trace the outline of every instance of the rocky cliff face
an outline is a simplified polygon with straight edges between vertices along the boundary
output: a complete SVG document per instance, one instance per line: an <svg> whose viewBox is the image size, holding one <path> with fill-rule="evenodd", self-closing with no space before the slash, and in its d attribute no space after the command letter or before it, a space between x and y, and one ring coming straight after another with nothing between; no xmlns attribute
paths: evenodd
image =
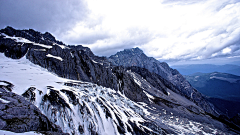
<svg viewBox="0 0 240 135"><path fill-rule="evenodd" d="M104 135L131 134L136 135L140 134L145 135L150 134L157 135L167 133L152 120L145 118L145 115L150 115L149 112L140 105L135 102L130 100L125 96L118 92L109 88L103 87L92 83L66 79L58 77L50 73L39 66L34 65L25 58L19 60L15 60L7 58L2 58L0 55L1 59L0 63L1 67L0 80L8 80L0 82L6 89L10 89L11 87L7 81L14 82L15 85L12 91L17 93L6 98L3 96L1 101L6 101L4 100L13 101L7 98L9 98L16 95L26 102L32 105L33 108L37 106L41 113L47 116L47 121L50 121L55 124L60 126L63 131L75 135L98 135L96 134ZM20 114L25 114L26 110L24 109L29 109L29 113L23 117L30 121L28 126L36 126L33 124L42 124L32 116L31 108L26 108L20 104L23 100L19 103L19 111L24 111L23 113L15 114L17 113L12 113L11 117L19 117L20 121L23 116ZM9 123L4 124L7 126L11 126L11 128L6 129L14 132L18 132L11 124L15 120L9 119ZM15 123L14 127L21 127L22 123ZM3 116L8 115L8 112L2 112ZM43 123L47 125L49 123Z"/></svg>
<svg viewBox="0 0 240 135"><path fill-rule="evenodd" d="M36 76L32 76L35 72L39 73L39 69L30 72L31 67L10 70L21 72L29 78L21 78L21 80L27 80L26 88L24 89L17 87L20 94L33 103L47 116L50 121L60 126L64 132L75 134L102 134L107 133L107 126L111 127L112 134L122 134L126 133L133 134L160 134L171 133L175 134L186 133L220 133L229 132L222 123L212 118L217 116L214 110L198 91L192 88L189 84L177 71L172 69L165 63L161 63L153 58L149 58L138 48L124 51L108 58L95 56L90 49L82 46L74 46L66 45L61 42L56 40L50 33L40 33L33 30L16 30L8 26L7 28L0 30L0 52L6 56L13 59L25 59L63 78L71 79L70 81L62 80L58 78L48 79L48 75L44 73L40 73ZM1 73L0 80L12 81L11 72L7 72L11 67L12 60L10 63L1 65L6 71ZM40 84L34 84L38 81L47 85L36 87ZM41 75L42 79L36 81ZM39 95L39 90L44 93ZM19 87L24 84L18 83ZM203 127L207 130L201 131ZM81 80L81 82L76 82L76 80ZM21 61L18 65L22 65Z"/></svg>
<svg viewBox="0 0 240 135"><path fill-rule="evenodd" d="M171 83L175 86L177 90L174 92L177 92L189 99L193 101L204 109L206 112L217 116L217 114L210 104L204 98L198 91L194 89L186 79L175 69L170 68L167 63L163 62L159 62L159 61L151 57L147 57L143 52L143 51L138 48L134 48L130 49L126 49L123 51L116 53L116 54L109 57L109 61L114 65L128 67L134 66L144 68L153 73L155 73L159 75L163 78Z"/></svg>
<svg viewBox="0 0 240 135"><path fill-rule="evenodd" d="M80 80L89 82L93 82L100 85L116 89L117 84L115 76L111 76L112 72L111 72L110 68L104 68L110 65L105 64L106 59L103 57L98 57L93 54L90 49L82 46L81 45L77 46L65 46L62 42L56 41L54 37L49 33L42 34L38 32L34 32L33 30L27 30L19 31L21 30L16 30L10 27L6 27L8 28L1 30L2 34L0 44L0 52L4 52L6 56L14 59L18 59L26 55L27 59L28 59L35 64L39 65L47 69L51 72L53 72L62 77L76 80ZM9 35L4 37L4 34Z"/></svg>
<svg viewBox="0 0 240 135"><path fill-rule="evenodd" d="M0 81L0 83L5 85L0 85L0 130L6 130L18 133L33 131L41 132L42 133L47 134L51 134L68 135L64 133L63 133L60 127L54 124L50 121L48 119L45 115L43 115L37 107L23 98L23 97L16 94L8 90L11 90L13 86L11 83L4 81Z"/></svg>
<svg viewBox="0 0 240 135"><path fill-rule="evenodd" d="M169 68L167 64L165 63L161 63L155 59L151 57L147 57L140 48L133 48L131 49L126 49L117 53L116 54L109 57L109 61L115 65L127 67L134 66L145 68L149 70L151 72L158 74L164 78L166 79L170 77L170 74L172 74L173 70Z"/></svg>

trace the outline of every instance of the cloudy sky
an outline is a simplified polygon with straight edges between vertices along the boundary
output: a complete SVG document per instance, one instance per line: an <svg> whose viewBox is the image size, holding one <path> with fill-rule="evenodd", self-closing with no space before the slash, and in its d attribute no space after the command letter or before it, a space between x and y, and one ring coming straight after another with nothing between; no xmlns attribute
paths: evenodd
<svg viewBox="0 0 240 135"><path fill-rule="evenodd" d="M117 52L126 48L139 47L149 56L153 57L162 61L166 61L173 65L176 64L204 63L221 64L236 64L240 65L240 0L85 0L17 0L0 0L0 29L9 25L18 29L26 29L31 28L41 32L49 31L58 39L67 44L82 45L90 47L95 54L101 56L109 56Z"/></svg>

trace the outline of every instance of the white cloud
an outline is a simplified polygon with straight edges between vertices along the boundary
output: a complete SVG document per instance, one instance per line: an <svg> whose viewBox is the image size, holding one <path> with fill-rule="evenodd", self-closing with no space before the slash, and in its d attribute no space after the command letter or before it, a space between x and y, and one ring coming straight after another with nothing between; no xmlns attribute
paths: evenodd
<svg viewBox="0 0 240 135"><path fill-rule="evenodd" d="M10 0L12 4L5 7L17 6L13 12L8 8L1 8L6 10L4 16L1 11L0 16L1 20L5 20L6 25L14 20L18 13L22 16L18 17L18 26L33 27L45 30L49 28L53 29L53 34L60 40L68 44L82 44L91 48L95 54L108 56L126 48L137 47L141 48L147 55L163 60L201 60L222 57L240 56L240 0L190 0L130 0L86 0L76 0L69 2L64 1L52 2L45 1L31 4L26 3L27 0L24 0L22 4L18 2L14 2ZM10 20L6 21L7 15L10 15ZM23 14L30 15L30 19L26 15L24 18ZM48 14L43 14L45 9ZM41 16L34 16L39 13Z"/></svg>
<svg viewBox="0 0 240 135"><path fill-rule="evenodd" d="M227 54L231 53L231 50L228 46L226 49L225 47L222 51L223 54Z"/></svg>
<svg viewBox="0 0 240 135"><path fill-rule="evenodd" d="M235 44L239 43L240 27L240 3L236 1L232 1L224 0L220 1L216 0L202 1L195 1L190 3L186 1L170 1L172 2L155 0L151 1L143 0L134 0L130 1L124 0L116 0L118 1L106 0L100 1L94 0L90 0L88 4L91 11L92 20L97 17L102 18L94 27L89 27L89 20L84 23L80 23L76 27L69 31L69 36L65 36L67 40L71 42L74 36L81 36L75 41L80 41L81 43L90 47L97 55L108 55L113 54L122 49L137 46L143 49L146 54L161 59L193 59L200 58L202 59L214 57L225 48ZM93 42L83 42L86 39ZM108 49L108 52L103 50Z"/></svg>

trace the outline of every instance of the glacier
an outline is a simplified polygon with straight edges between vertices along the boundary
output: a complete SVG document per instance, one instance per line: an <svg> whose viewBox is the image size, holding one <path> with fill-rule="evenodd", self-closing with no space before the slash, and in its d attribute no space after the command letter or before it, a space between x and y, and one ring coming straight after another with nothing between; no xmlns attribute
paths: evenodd
<svg viewBox="0 0 240 135"><path fill-rule="evenodd" d="M20 95L31 92L32 93L27 95L34 95L34 97L25 96L38 107L51 121L60 126L63 130L65 132L76 134L92 134L113 135L117 135L121 133L127 134L131 134L134 132L134 128L138 127L141 130L148 132L152 130L146 126L140 124L145 121L142 117L144 115L149 115L149 112L140 105L130 100L119 92L111 89L96 85L91 83L67 79L61 78L49 72L45 69L39 66L33 64L24 57L17 60L6 58L1 52L0 71L0 79L14 84L13 91L14 92ZM56 98L55 92L58 94L56 103L50 99L44 101L44 99L51 97ZM28 88L35 88L32 91ZM30 100L32 98L35 100Z"/></svg>
<svg viewBox="0 0 240 135"><path fill-rule="evenodd" d="M22 96L28 101L35 105L51 122L59 126L64 132L75 135L144 135L153 134L153 135L166 134L236 134L228 129L226 125L217 119L218 115L213 106L206 101L203 96L188 83L177 71L172 69L165 63L153 64L157 62L154 58L149 58L138 48L128 49L114 57L114 61L109 58L95 56L89 48L81 46L68 46L57 40L49 33L42 34L33 30L16 30L10 27L5 29L0 30L0 70L0 87L6 87L11 84L12 92ZM127 67L111 64L120 60L124 60L141 63ZM11 104L11 101L4 99L0 101L2 104ZM152 67L159 72L155 73L147 70ZM146 68L142 67L146 61L149 67ZM134 55L128 59L123 59L128 55Z"/></svg>
<svg viewBox="0 0 240 135"><path fill-rule="evenodd" d="M14 84L13 92L24 96L41 110L41 112L47 116L49 120L60 126L64 132L80 135L83 134L87 135L94 134L106 135L135 134L135 128L138 128L147 134L152 133L159 134L159 132L154 131L142 123L151 121L143 119L146 117L150 119L157 119L165 125L169 127L179 134L186 134L190 133L195 134L202 130L203 126L201 123L193 122L172 115L166 115L166 110L163 110L163 115L156 115L152 114L147 110L154 110L154 107L147 107L147 105L141 102L137 103L130 100L118 91L117 91L91 83L62 78L57 76L54 74L49 72L45 69L32 63L24 57L16 60L5 57L1 52L0 55L0 79ZM217 133L217 129L212 129L212 134ZM160 133L164 134L163 129ZM150 99L152 98L149 94Z"/></svg>

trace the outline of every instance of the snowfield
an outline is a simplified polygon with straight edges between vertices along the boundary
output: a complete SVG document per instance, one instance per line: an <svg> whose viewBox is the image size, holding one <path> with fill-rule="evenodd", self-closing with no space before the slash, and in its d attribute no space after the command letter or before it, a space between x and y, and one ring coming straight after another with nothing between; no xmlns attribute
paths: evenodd
<svg viewBox="0 0 240 135"><path fill-rule="evenodd" d="M62 128L63 132L79 135L83 134L88 135L96 133L100 135L118 135L123 134L128 135L132 134L136 127L144 131L154 131L145 125L141 124L144 122L152 122L150 120L158 120L160 124L168 127L179 134L199 134L200 132L204 134L215 134L217 131L206 125L185 119L175 116L163 109L161 114L155 115L151 114L149 110L154 110L157 108L151 108L142 102L136 103L130 100L119 92L111 89L96 85L91 83L73 80L61 78L41 67L33 64L24 57L17 60L10 59L5 57L4 54L0 53L0 81L6 81L12 83L14 86L12 91L20 95L21 95L27 91L34 93L34 97L27 97L28 100L33 99L35 100L31 100L48 118L51 121ZM150 100L154 99L151 95L147 94ZM0 131L1 133L11 134L6 131ZM206 128L210 129L206 132L201 129ZM137 84L141 85L141 82L136 79ZM3 82L0 82L0 85L7 85ZM34 90L30 90L29 88L35 88ZM170 96L175 95L172 92ZM149 118L149 120L143 118ZM28 133L32 134L33 132Z"/></svg>
<svg viewBox="0 0 240 135"><path fill-rule="evenodd" d="M133 130L132 126L128 123L130 122L134 123L144 129L148 128L139 123L145 120L140 116L145 114L144 113L143 109L127 98L120 93L108 88L89 83L61 78L49 72L45 69L31 63L24 57L18 60L15 60L5 57L1 52L0 57L0 80L9 82L14 84L13 92L22 95L28 88L32 87L36 87L35 94L35 99L33 102L49 119L62 128L64 132L72 133L76 134L80 134L83 129L85 134L91 134L93 131L98 133L104 135L109 135L120 134L117 128L121 123L125 129L121 129L126 131L126 134L132 134L127 130ZM52 105L51 101L48 100L44 102L43 99L45 95L51 95L53 91L54 92L59 93L59 97L65 101L61 101L68 105L68 107L64 106L60 106ZM69 90L76 98L74 102L69 96ZM0 85L5 85L2 81ZM89 131L89 127L91 127L92 131Z"/></svg>
<svg viewBox="0 0 240 135"><path fill-rule="evenodd" d="M43 135L43 134L35 132L28 132L20 133L16 133L8 131L0 130L0 134L3 135Z"/></svg>

